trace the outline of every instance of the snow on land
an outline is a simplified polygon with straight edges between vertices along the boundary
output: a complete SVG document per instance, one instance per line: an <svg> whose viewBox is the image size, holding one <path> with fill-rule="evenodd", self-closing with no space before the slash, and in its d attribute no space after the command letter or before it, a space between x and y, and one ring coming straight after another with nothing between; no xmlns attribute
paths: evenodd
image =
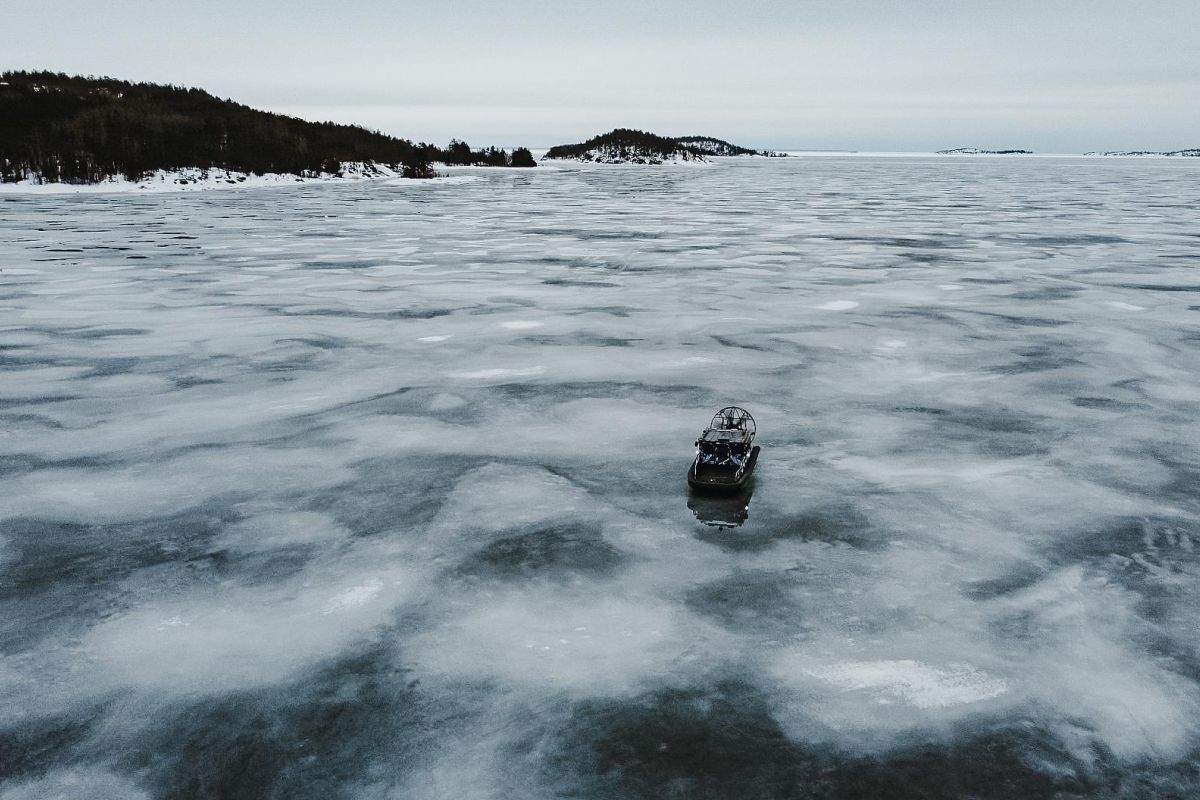
<svg viewBox="0 0 1200 800"><path fill-rule="evenodd" d="M158 170L136 181L120 176L111 177L94 184L43 183L34 178L12 183L0 183L0 194L76 194L125 192L148 193L170 193L204 191L219 189L275 187L317 183L353 183L368 180L403 180L399 172L385 165L345 161L339 174L300 175L277 173L255 174L217 168L184 168L173 170ZM469 182L473 177L462 175L416 180L405 180L409 185L457 183Z"/></svg>
<svg viewBox="0 0 1200 800"><path fill-rule="evenodd" d="M195 785L227 796L341 786L349 796L670 796L692 786L722 785L731 797L771 797L778 777L847 797L882 769L895 796L942 797L945 780L985 797L995 776L1080 797L1101 781L1194 796L1200 712L1196 479L1198 241L1185 214L1200 164L1187 160L841 158L720 160L705 170L639 170L569 162L552 171L478 170L471 183L415 193L392 181L312 182L221 200L206 192L122 197L25 193L0 198L0 679L3 797L72 796L82 784L118 796L186 794ZM748 508L688 498L683 479L695 436L716 407L743 404L758 417L763 457Z"/></svg>
<svg viewBox="0 0 1200 800"><path fill-rule="evenodd" d="M1200 157L1200 148L1187 149L1171 151L1144 151L1140 150L1130 151L1094 151L1086 153L1087 156L1117 157L1158 158Z"/></svg>
<svg viewBox="0 0 1200 800"><path fill-rule="evenodd" d="M666 156L656 150L643 148L639 146L626 147L622 146L605 146L593 148L577 156L553 159L557 161L577 161L596 164L619 165L631 164L642 165L707 165L712 156L696 154L681 150Z"/></svg>

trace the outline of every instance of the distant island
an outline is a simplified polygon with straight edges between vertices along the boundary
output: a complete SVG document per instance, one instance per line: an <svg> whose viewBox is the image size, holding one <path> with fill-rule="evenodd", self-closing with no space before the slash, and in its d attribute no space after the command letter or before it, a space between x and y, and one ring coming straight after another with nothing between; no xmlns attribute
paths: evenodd
<svg viewBox="0 0 1200 800"><path fill-rule="evenodd" d="M937 151L937 155L1034 155L1033 151L1018 149L990 150L974 148L967 148L944 149Z"/></svg>
<svg viewBox="0 0 1200 800"><path fill-rule="evenodd" d="M767 156L776 157L782 154L745 148L710 136L665 137L642 131L621 128L591 138L582 143L558 145L549 149L545 155L546 159L571 159L598 163L619 164L661 164L671 162L704 162L711 156Z"/></svg>
<svg viewBox="0 0 1200 800"><path fill-rule="evenodd" d="M1091 156L1134 157L1141 156L1187 157L1200 157L1200 148L1187 149L1171 151L1092 151L1084 154Z"/></svg>
<svg viewBox="0 0 1200 800"><path fill-rule="evenodd" d="M216 97L199 89L43 72L0 72L0 182L68 183L89 184L122 177L133 182L157 173L199 168L258 175L273 173L301 176L344 175L348 164L360 175L371 175L376 164L409 178L434 177L433 163L506 167L533 167L537 164L528 148L472 150L465 142L454 140L446 148L400 139L353 125L314 122L258 110Z"/></svg>

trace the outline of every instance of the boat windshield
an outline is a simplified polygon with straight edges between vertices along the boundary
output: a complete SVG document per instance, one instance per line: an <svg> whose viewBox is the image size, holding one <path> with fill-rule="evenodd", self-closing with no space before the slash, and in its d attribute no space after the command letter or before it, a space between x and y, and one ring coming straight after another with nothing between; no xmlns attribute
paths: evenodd
<svg viewBox="0 0 1200 800"><path fill-rule="evenodd" d="M722 441L726 442L737 443L747 442L749 439L749 435L747 431L739 429L730 430L726 429L708 429L703 434L701 440L705 442L718 442Z"/></svg>

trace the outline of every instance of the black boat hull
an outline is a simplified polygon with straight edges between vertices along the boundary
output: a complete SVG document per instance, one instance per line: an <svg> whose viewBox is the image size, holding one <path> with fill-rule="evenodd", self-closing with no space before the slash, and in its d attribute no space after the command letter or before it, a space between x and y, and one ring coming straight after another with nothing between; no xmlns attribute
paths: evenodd
<svg viewBox="0 0 1200 800"><path fill-rule="evenodd" d="M699 456L694 460L688 472L688 484L691 489L702 492L715 493L729 493L743 490L751 480L760 450L759 446L753 446L746 467L739 475L710 467L704 468L699 463Z"/></svg>

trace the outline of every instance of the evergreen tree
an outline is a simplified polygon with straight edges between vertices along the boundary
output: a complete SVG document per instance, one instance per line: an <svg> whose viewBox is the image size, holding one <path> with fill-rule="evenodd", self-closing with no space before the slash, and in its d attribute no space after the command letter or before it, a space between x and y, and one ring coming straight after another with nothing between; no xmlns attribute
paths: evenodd
<svg viewBox="0 0 1200 800"><path fill-rule="evenodd" d="M219 168L258 174L269 172L302 174L339 173L342 162L370 162L390 165L413 177L430 177L432 162L506 166L509 160L502 150L472 151L466 143L455 139L445 151L356 126L313 122L252 109L196 89L40 72L0 72L0 181L13 182L36 176L48 182L94 182L120 174L135 180L153 171L188 167Z"/></svg>

